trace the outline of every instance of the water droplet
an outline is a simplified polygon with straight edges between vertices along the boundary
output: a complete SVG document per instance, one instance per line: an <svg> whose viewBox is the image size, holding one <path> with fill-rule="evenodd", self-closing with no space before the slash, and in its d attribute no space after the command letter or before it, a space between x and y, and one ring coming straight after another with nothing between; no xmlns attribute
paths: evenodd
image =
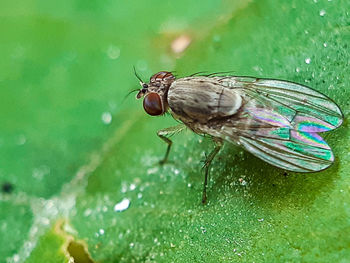
<svg viewBox="0 0 350 263"><path fill-rule="evenodd" d="M122 182L122 186L121 191L122 193L126 193L128 189L127 183L126 182Z"/></svg>
<svg viewBox="0 0 350 263"><path fill-rule="evenodd" d="M138 193L137 198L140 199L141 199L143 195L141 194L143 193Z"/></svg>
<svg viewBox="0 0 350 263"><path fill-rule="evenodd" d="M305 61L306 64L310 64L311 62L311 58L306 58Z"/></svg>
<svg viewBox="0 0 350 263"><path fill-rule="evenodd" d="M87 217L90 215L91 215L92 211L91 209L86 209L84 212L84 216Z"/></svg>
<svg viewBox="0 0 350 263"><path fill-rule="evenodd" d="M257 220L260 222L263 222L264 220L264 218L262 218Z"/></svg>
<svg viewBox="0 0 350 263"><path fill-rule="evenodd" d="M111 123L112 119L112 116L110 112L103 112L102 116L101 114L101 119L103 122L103 123L107 125Z"/></svg>
<svg viewBox="0 0 350 263"><path fill-rule="evenodd" d="M326 11L322 9L319 14L320 14L321 17L325 16L326 12Z"/></svg>
<svg viewBox="0 0 350 263"><path fill-rule="evenodd" d="M20 260L20 258L18 254L15 254L13 257L13 261L15 262L19 262Z"/></svg>
<svg viewBox="0 0 350 263"><path fill-rule="evenodd" d="M324 45L322 46L327 47L327 43L326 42L322 44Z"/></svg>
<svg viewBox="0 0 350 263"><path fill-rule="evenodd" d="M107 50L107 54L109 58L115 60L113 59L117 59L120 55L120 50L117 46L111 45L110 45Z"/></svg>
<svg viewBox="0 0 350 263"><path fill-rule="evenodd" d="M300 72L300 68L298 67L294 70L298 73Z"/></svg>
<svg viewBox="0 0 350 263"><path fill-rule="evenodd" d="M124 198L121 202L117 203L114 207L114 211L119 212L123 211L127 209L128 209L128 208L130 204L130 200L126 198Z"/></svg>
<svg viewBox="0 0 350 263"><path fill-rule="evenodd" d="M131 192L132 191L136 189L136 185L134 184L130 184L129 188Z"/></svg>
<svg viewBox="0 0 350 263"><path fill-rule="evenodd" d="M99 229L99 233L100 235L104 235L105 232L104 229Z"/></svg>

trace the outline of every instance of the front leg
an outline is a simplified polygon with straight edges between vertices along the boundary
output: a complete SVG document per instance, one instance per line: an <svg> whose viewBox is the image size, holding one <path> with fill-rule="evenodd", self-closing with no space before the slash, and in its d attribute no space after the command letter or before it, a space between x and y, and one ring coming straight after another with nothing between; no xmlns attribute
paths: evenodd
<svg viewBox="0 0 350 263"><path fill-rule="evenodd" d="M179 124L179 125L163 129L158 131L157 134L160 138L168 144L168 146L164 157L160 162L161 165L163 165L167 160L170 150L172 143L172 141L167 137L169 137L183 130L186 126L183 124Z"/></svg>

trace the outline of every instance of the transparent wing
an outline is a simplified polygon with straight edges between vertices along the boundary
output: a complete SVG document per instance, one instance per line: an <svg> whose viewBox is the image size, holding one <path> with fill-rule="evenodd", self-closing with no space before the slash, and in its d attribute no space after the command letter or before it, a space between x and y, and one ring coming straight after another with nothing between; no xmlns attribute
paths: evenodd
<svg viewBox="0 0 350 263"><path fill-rule="evenodd" d="M334 157L330 147L327 144L317 133L309 133L289 130L289 134L284 132L282 133L288 135L283 139L278 139L262 137L240 136L239 143L250 152L261 159L271 164L280 168L297 172L311 172L323 170L331 165L334 161ZM313 143L304 143L308 139ZM317 140L319 145L315 145L314 140Z"/></svg>
<svg viewBox="0 0 350 263"><path fill-rule="evenodd" d="M324 95L305 86L285 81L239 77L214 77L224 86L235 90L240 93L243 99L242 110L231 119L226 121L220 128L223 138L229 141L239 143L254 155L275 166L285 169L298 172L310 172L323 170L333 163L334 157L331 149L318 133L328 131L340 126L343 120L343 116L338 106L330 99Z"/></svg>

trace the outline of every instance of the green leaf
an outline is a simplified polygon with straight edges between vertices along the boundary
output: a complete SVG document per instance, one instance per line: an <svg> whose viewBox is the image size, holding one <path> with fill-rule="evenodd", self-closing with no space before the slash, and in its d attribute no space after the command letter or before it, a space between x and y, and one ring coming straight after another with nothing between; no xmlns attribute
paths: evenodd
<svg viewBox="0 0 350 263"><path fill-rule="evenodd" d="M350 24L349 1L301 0L278 2L270 0L256 1L213 1L191 2L183 0L133 2L62 1L58 4L37 0L25 0L20 6L5 0L0 11L1 24L0 65L0 182L2 189L0 197L0 258L5 262L67 262L73 258L77 262L137 262L144 261L179 262L347 262L350 258L350 204L350 174L349 98ZM232 74L283 79L307 85L332 98L343 111L346 120L341 128L323 135L336 155L335 165L322 172L309 174L286 173L263 162L238 147L227 143L213 162L208 192L208 204L204 206L200 203L203 183L202 161L213 146L211 139L201 137L188 130L172 138L174 142L168 163L163 166L158 164L167 147L156 135L157 130L177 124L170 116L150 117L143 112L141 102L129 97L123 100L128 91L138 87L138 81L133 74L133 64L143 79L161 70L175 71L179 77L202 71L215 72L233 70ZM180 52L176 53L175 45L181 50L181 38L185 43Z"/></svg>
<svg viewBox="0 0 350 263"><path fill-rule="evenodd" d="M65 241L66 237L58 232L59 223L55 228L53 228L47 232L42 236L41 236L39 241L35 247L26 261L27 263L44 262L68 262L68 258L66 257L63 249L65 246Z"/></svg>

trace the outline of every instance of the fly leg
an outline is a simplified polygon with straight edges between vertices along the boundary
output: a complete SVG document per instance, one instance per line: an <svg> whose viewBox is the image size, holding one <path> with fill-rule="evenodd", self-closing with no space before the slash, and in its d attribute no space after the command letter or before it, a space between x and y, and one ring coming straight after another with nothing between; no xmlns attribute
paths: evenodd
<svg viewBox="0 0 350 263"><path fill-rule="evenodd" d="M202 203L205 204L207 200L207 196L206 192L207 188L209 173L209 169L212 161L216 155L220 150L223 144L221 139L215 138L214 139L215 147L206 158L205 162L203 167L205 175L204 179L204 183L202 199Z"/></svg>
<svg viewBox="0 0 350 263"><path fill-rule="evenodd" d="M170 150L172 143L172 141L168 138L171 136L183 130L186 126L183 124L179 124L179 125L163 129L158 131L157 134L162 140L168 144L168 146L164 157L159 163L162 165L167 161Z"/></svg>

